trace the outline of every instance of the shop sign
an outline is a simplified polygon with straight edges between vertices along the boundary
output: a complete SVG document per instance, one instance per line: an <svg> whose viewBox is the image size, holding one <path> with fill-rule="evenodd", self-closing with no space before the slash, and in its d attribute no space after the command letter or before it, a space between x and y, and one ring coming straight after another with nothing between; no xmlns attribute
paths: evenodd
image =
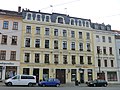
<svg viewBox="0 0 120 90"><path fill-rule="evenodd" d="M8 62L0 62L0 65L14 65L14 63Z"/></svg>

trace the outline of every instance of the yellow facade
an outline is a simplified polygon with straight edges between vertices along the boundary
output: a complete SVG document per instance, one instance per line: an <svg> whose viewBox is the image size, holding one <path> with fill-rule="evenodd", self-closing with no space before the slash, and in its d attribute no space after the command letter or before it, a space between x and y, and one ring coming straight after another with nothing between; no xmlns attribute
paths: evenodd
<svg viewBox="0 0 120 90"><path fill-rule="evenodd" d="M94 67L95 69L94 63L93 40L92 36L93 34L91 29L89 28L74 26L68 25L62 24L64 25L59 24L44 22L39 22L32 20L31 21L27 20L24 19L23 22L22 43L21 52L21 60L20 73L23 74L24 74L24 70L22 69L29 68L28 70L29 74L36 74L35 72L35 68L39 77L39 80L43 79L44 74L47 76L45 73L48 73L44 69L47 69L49 74L48 77L49 79L50 77L57 78L60 74L61 71L61 77L62 79L62 74L64 78L63 83L72 82L72 76L74 79L74 74L71 73L75 71L73 70L76 70L75 74L78 81L80 81L82 76L83 80L84 78L84 82L88 81L88 75L92 74L92 79L94 79ZM35 63L35 53L39 53L40 54L39 58L40 62L39 63ZM30 47L25 47L25 40L26 38L30 38ZM35 48L35 41L36 39L40 39L40 46L39 48ZM29 53L30 54L29 58L29 62L24 62L25 58L25 53ZM45 58L45 54L49 54L49 63L44 63ZM58 54L58 64L55 64L54 61L54 54ZM58 40L58 49L54 49L54 40ZM63 50L63 41L67 41L67 50ZM67 64L63 64L63 55L67 55ZM26 26L31 26L31 33L26 33ZM36 27L40 27L40 35L35 34ZM75 41L75 50L71 50L71 42ZM45 48L45 41L46 39L49 40L49 48ZM83 51L79 51L79 43L82 42L83 44ZM84 58L84 63L82 64L80 64L80 58L81 54ZM75 64L72 64L71 62L72 58L71 57L73 54L75 57ZM54 29L58 28L58 36L54 36ZM65 30L67 31L67 37L63 37L62 31ZM71 38L71 31L72 29L75 33L75 38ZM49 28L49 35L45 35L45 28ZM89 43L90 43L90 47L91 51L87 51L87 48L86 44ZM88 64L88 61L87 56L91 56L91 64ZM79 35L77 34L80 32L82 32L82 39L79 39ZM86 39L86 33L89 33L90 35L90 39ZM88 71L89 69L93 71L89 74ZM80 73L85 73L81 76L80 77ZM84 71L79 71L82 69ZM58 71L59 73L56 72Z"/></svg>

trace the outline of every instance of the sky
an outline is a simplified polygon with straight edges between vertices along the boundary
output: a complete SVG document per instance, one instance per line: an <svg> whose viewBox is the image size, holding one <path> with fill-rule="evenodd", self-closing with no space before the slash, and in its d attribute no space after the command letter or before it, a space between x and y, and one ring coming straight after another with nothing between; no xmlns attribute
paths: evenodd
<svg viewBox="0 0 120 90"><path fill-rule="evenodd" d="M41 12L50 13L54 12L57 13L66 14L73 17L83 18L87 19L91 19L92 22L97 23L104 23L106 25L110 24L112 28L112 30L120 30L120 0L0 0L0 9L16 11L18 11L18 6L21 6L22 9L26 9L26 8L31 10L32 11L38 11L40 10Z"/></svg>

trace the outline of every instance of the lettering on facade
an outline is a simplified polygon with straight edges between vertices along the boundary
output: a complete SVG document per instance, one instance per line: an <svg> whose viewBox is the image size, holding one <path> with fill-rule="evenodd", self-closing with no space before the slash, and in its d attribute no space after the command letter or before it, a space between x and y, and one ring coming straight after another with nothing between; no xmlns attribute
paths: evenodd
<svg viewBox="0 0 120 90"><path fill-rule="evenodd" d="M26 66L35 67L44 67L44 65L28 65Z"/></svg>
<svg viewBox="0 0 120 90"><path fill-rule="evenodd" d="M14 65L14 63L8 62L0 62L0 64L5 65Z"/></svg>

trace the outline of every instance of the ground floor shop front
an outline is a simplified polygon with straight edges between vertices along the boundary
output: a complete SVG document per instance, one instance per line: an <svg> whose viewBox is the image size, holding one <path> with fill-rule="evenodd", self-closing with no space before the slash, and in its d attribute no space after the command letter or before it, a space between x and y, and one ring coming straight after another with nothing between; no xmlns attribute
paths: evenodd
<svg viewBox="0 0 120 90"><path fill-rule="evenodd" d="M104 79L107 81L109 82L107 83L120 83L120 80L119 77L120 79L118 69L114 68L110 69L111 68L101 68L101 72L99 74L99 71L97 67L95 70L95 78L99 78Z"/></svg>
<svg viewBox="0 0 120 90"><path fill-rule="evenodd" d="M19 74L19 69L20 63L16 61L0 61L0 81L4 81L4 80L9 78L17 74Z"/></svg>
<svg viewBox="0 0 120 90"><path fill-rule="evenodd" d="M36 76L37 80L37 82L40 80L45 80L49 78L58 78L61 82L62 83L74 82L75 80L76 79L82 83L86 82L87 81L93 80L94 78L94 69L90 67L83 67L85 66L80 67L69 65L48 65L50 64L46 65L34 65L26 64L28 65L24 64L21 64L20 71L21 74L26 74L30 75L31 74Z"/></svg>

